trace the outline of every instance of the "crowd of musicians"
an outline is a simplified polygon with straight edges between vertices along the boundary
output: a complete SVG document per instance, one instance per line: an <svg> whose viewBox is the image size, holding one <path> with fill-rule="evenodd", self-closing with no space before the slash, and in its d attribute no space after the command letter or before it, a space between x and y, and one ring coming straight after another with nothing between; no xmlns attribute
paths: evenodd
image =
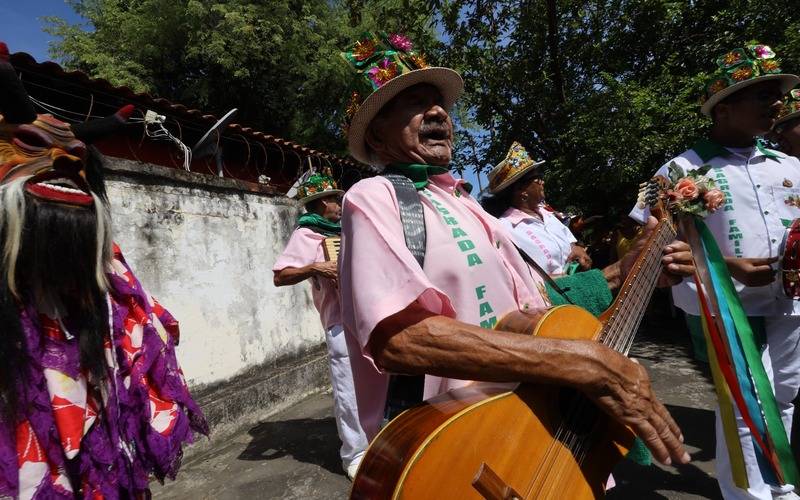
<svg viewBox="0 0 800 500"><path fill-rule="evenodd" d="M515 310L532 311L563 302L552 280L568 287L574 301L596 315L608 307L655 223L647 208L632 202L631 218L642 226L629 231L622 259L598 270L559 215L545 204L544 160L532 158L520 143L511 144L507 156L490 171L488 190L476 199L466 182L450 174L454 131L449 113L464 88L460 74L447 68L427 66L405 36L366 35L342 55L361 77L348 110L347 138L350 153L357 160L381 168L381 175L359 181L344 194L323 172L304 181L298 194L307 211L274 268L276 285L293 284L309 278L328 341L335 410L344 469L352 479L371 439L400 411L422 400L477 381L542 383L577 388L613 418L633 429L657 460L665 464L689 462L680 430L650 387L647 373L640 365L597 343L520 336L492 328L505 313ZM708 133L657 171L664 175L673 161L688 172L706 165L725 198L706 221L721 250L749 320L763 336L763 363L771 378L783 422L790 433L794 399L800 386L800 304L781 293L775 265L788 222L800 217L800 137L800 78L782 72L775 54L765 45L750 45L725 52L708 68L714 71L704 90L700 111L713 122ZM749 428L737 414L738 434L743 452L747 484L736 483L719 419L717 423L717 477L724 498L799 499L794 485L763 477ZM663 248L661 286L671 286L675 304L686 314L688 326L698 329L700 312L692 278L695 268L688 244L676 240ZM332 235L342 236L338 263L325 260L322 242ZM412 381L425 374L422 392L415 392ZM779 147L770 150L765 138Z"/></svg>
<svg viewBox="0 0 800 500"><path fill-rule="evenodd" d="M630 222L623 224L617 259L598 269L558 213L545 204L545 160L533 158L519 142L511 143L507 154L488 174L489 188L478 196L469 184L452 174L454 131L450 113L465 88L461 75L450 68L429 66L421 52L403 34L367 33L340 54L355 74L346 112L345 132L350 156L381 171L342 192L328 171L311 172L298 182L297 197L306 210L273 268L276 287L309 282L328 346L335 415L344 472L358 484L370 445L402 412L434 397L485 382L572 388L615 422L631 430L656 460L666 465L690 462L680 429L652 389L646 368L603 342L522 335L504 330L503 317L518 310L534 316L561 304L575 304L597 317L612 305L619 289L636 280L637 256L653 249L648 239L663 227L646 203L631 201ZM0 42L0 234L3 250L0 266L0 498L147 498L149 479L176 476L183 444L209 429L187 387L174 353L179 336L177 321L142 286L110 237L110 214L97 151L86 144L122 125L133 110L128 106L101 123L67 124L49 115L37 115L9 60L8 49ZM692 171L708 176L718 188L702 195L711 209L704 218L707 251L718 247L724 259L714 271L731 275L741 318L759 339L757 358L769 382L757 398L776 402L781 433L791 434L793 403L800 386L800 302L784 294L776 264L789 225L800 216L800 94L800 78L782 71L776 54L767 45L749 44L722 53L710 66L699 111L712 122L707 134L655 172L668 178L676 167L689 176L676 186L675 196L699 197ZM722 403L717 414L716 476L725 499L797 499L800 486L774 466L788 458L771 454L780 447L753 425L752 414ZM704 274L684 233L660 241L655 249L652 276L656 287L668 288L696 338L707 338L717 319L704 313L703 288L694 284ZM708 344L707 352L717 367L720 353ZM614 487L606 472L601 488Z"/></svg>

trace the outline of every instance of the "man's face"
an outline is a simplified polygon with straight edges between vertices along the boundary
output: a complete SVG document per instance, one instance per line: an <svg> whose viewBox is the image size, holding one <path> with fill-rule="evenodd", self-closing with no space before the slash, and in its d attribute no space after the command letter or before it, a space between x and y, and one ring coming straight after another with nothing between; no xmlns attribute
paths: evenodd
<svg viewBox="0 0 800 500"><path fill-rule="evenodd" d="M341 204L341 197L337 195L335 196L330 196L319 199L317 213L326 219L332 222L338 222L341 218L342 211Z"/></svg>
<svg viewBox="0 0 800 500"><path fill-rule="evenodd" d="M770 137L777 142L780 150L789 155L796 156L800 156L800 119L796 118L779 125Z"/></svg>
<svg viewBox="0 0 800 500"><path fill-rule="evenodd" d="M718 105L716 111L718 120L723 121L731 128L745 134L755 137L767 133L773 126L783 106L783 95L780 82L776 80L771 80L755 84L733 94Z"/></svg>
<svg viewBox="0 0 800 500"><path fill-rule="evenodd" d="M448 166L452 156L453 127L449 116L443 107L443 98L440 91L435 86L428 84L418 84L404 90L386 104L367 129L367 143L383 164L400 163L418 163L430 165Z"/></svg>

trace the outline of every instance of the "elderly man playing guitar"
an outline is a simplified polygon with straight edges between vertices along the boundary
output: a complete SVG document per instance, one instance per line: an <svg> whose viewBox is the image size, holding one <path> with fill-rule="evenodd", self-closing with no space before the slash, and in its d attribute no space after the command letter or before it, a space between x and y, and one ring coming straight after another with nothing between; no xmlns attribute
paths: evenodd
<svg viewBox="0 0 800 500"><path fill-rule="evenodd" d="M639 435L659 461L666 464L689 462L680 430L652 390L645 368L598 342L541 338L492 329L507 311L538 312L549 307L541 278L526 265L505 229L472 198L463 183L448 172L452 151L453 127L448 112L464 88L462 79L453 69L429 67L404 35L367 34L342 56L365 78L367 97L355 91L348 112L348 145L353 158L385 168L383 175L359 181L344 195L339 276L344 326L352 351L364 353L352 359L361 424L370 439L374 438L384 418L396 413L387 403L390 374L424 375L424 399L476 382L528 382L577 389L603 411ZM675 241L664 248L662 285L674 283L693 271L688 245ZM630 261L619 266L619 279L624 280Z"/></svg>

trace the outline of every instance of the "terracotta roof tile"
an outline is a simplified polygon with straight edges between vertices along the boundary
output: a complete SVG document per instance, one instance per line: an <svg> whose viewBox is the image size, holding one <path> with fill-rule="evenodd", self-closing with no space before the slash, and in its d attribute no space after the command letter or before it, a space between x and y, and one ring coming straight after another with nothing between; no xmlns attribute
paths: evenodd
<svg viewBox="0 0 800 500"><path fill-rule="evenodd" d="M23 73L27 71L44 74L52 77L68 80L95 91L110 94L143 108L167 114L190 121L212 124L219 120L215 115L207 114L198 109L191 109L179 103L175 103L167 99L151 95L147 93L138 93L126 86L116 86L101 78L91 78L85 72L78 70L66 70L58 64L52 61L38 62L29 54L22 52L11 54L11 62L17 69ZM369 168L349 158L345 158L303 146L288 140L276 137L237 123L231 123L226 127L231 131L259 141L280 145L291 149L295 152L300 151L309 156L316 156L338 164L344 167L352 167L362 170Z"/></svg>

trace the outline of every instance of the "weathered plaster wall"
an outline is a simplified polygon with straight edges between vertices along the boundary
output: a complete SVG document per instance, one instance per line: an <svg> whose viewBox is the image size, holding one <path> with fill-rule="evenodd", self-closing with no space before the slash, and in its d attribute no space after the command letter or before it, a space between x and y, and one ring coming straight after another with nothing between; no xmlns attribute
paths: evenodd
<svg viewBox="0 0 800 500"><path fill-rule="evenodd" d="M108 159L107 190L112 209L115 237L127 259L142 283L181 323L181 339L178 356L190 385L194 386L224 381L251 368L300 355L319 347L324 340L321 324L313 305L308 284L279 288L273 286L271 267L291 234L299 211L298 204L283 197L246 192L236 188L235 181L220 180L187 182L185 173L175 176L167 169L154 169L150 166L124 160Z"/></svg>

